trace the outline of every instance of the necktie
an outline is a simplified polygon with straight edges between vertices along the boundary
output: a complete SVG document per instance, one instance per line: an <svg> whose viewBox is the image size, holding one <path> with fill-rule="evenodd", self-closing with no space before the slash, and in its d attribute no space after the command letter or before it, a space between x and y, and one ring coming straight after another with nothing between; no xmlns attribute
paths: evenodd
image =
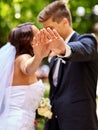
<svg viewBox="0 0 98 130"><path fill-rule="evenodd" d="M56 63L53 75L53 81L55 88L57 84L58 75L60 63L60 58L58 58L56 62Z"/></svg>

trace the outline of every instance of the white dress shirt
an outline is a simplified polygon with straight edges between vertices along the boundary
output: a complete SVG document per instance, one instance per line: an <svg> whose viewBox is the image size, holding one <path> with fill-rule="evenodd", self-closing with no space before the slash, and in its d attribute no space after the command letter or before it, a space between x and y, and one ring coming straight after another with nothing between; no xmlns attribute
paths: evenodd
<svg viewBox="0 0 98 130"><path fill-rule="evenodd" d="M70 56L72 52L71 51L70 45L69 47L67 44L68 42L74 33L76 31L73 31L67 38L65 41L66 51L65 55L63 56L58 55L58 59L57 59L54 71L53 78L53 82L56 87L57 83L58 75L60 63L61 60L63 63L66 63L66 61L64 61L60 58L69 57Z"/></svg>

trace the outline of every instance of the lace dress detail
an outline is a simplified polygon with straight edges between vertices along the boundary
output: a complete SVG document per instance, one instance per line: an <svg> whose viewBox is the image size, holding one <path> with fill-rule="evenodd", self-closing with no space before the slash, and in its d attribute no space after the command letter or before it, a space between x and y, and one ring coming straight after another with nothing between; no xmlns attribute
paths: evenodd
<svg viewBox="0 0 98 130"><path fill-rule="evenodd" d="M35 112L44 93L45 87L41 80L37 82L28 86L27 85L14 87L10 86L7 90L6 96L7 100L7 105L9 106L8 109L5 114L4 119L3 118L1 123L0 121L0 130L35 130L34 128ZM7 94L9 92L10 92L10 96L8 99Z"/></svg>

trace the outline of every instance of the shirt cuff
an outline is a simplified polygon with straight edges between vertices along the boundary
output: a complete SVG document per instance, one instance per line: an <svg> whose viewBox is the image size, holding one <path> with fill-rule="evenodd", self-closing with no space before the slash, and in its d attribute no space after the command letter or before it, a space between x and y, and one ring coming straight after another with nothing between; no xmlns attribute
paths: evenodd
<svg viewBox="0 0 98 130"><path fill-rule="evenodd" d="M61 56L63 55L58 55L58 57L62 58L66 58L70 57L72 53L71 48L70 46L66 45L66 51L65 55Z"/></svg>

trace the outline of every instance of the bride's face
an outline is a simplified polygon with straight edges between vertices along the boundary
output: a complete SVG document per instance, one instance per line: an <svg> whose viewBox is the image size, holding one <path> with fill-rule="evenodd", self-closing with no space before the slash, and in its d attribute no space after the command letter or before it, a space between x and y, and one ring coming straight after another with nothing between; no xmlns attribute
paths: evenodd
<svg viewBox="0 0 98 130"><path fill-rule="evenodd" d="M34 35L33 39L39 31L39 29L34 25L32 25L32 30ZM33 41L32 39L31 45L33 45Z"/></svg>
<svg viewBox="0 0 98 130"><path fill-rule="evenodd" d="M39 31L39 29L34 25L32 25L32 29L34 34L34 37Z"/></svg>

